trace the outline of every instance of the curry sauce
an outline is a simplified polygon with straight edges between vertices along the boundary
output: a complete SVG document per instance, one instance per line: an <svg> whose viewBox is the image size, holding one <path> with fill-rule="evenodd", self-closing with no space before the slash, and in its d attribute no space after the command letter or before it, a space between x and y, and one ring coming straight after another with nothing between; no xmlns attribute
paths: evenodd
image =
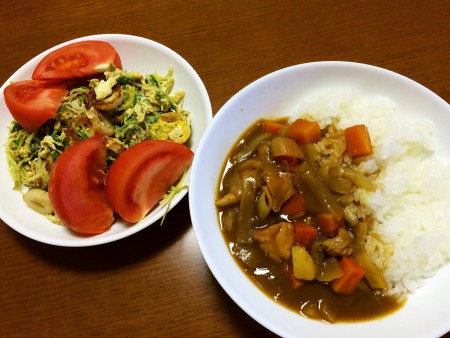
<svg viewBox="0 0 450 338"><path fill-rule="evenodd" d="M351 152L353 145L346 142L346 137L357 143L358 138L332 126L320 129L317 123L305 120L288 123L287 119L257 121L242 135L228 155L218 188L216 203L223 235L236 262L249 278L270 298L303 316L332 323L369 320L389 314L400 308L404 303L396 297L386 295L388 285L380 268L374 263L365 250L365 244L372 223L371 214L361 206L361 216L356 220L347 219L343 208L350 203L360 206L353 195L356 188L375 189L372 183L373 177L359 173L352 163L358 161L357 157L367 156L371 153L369 135L363 134L365 144L362 152ZM323 151L313 145L324 141L330 147ZM367 131L359 125L358 130Z"/></svg>

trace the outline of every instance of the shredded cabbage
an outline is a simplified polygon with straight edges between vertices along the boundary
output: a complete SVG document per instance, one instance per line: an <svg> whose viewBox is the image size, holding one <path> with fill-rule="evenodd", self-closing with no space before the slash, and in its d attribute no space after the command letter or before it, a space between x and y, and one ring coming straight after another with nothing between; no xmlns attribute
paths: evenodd
<svg viewBox="0 0 450 338"><path fill-rule="evenodd" d="M14 182L14 189L19 190L23 188L38 188L47 191L49 174L52 165L59 155L70 146L97 133L108 135L108 154L107 165L109 166L122 151L142 141L152 139L161 139L184 143L189 139L191 132L190 113L182 108L185 91L172 92L174 83L173 70L170 66L167 74L163 76L156 73L148 75L116 69L104 73L104 78L91 80L86 85L72 89L62 102L54 119L49 120L38 130L32 133L27 132L15 120L10 124L6 150L9 170ZM113 97L116 86L120 86L120 100L118 105L110 110L95 109L95 103Z"/></svg>
<svg viewBox="0 0 450 338"><path fill-rule="evenodd" d="M167 207L163 216L161 219L160 225L162 225L168 212L170 209L171 203L176 194L177 194L183 190L188 188L188 186L183 184L185 183L184 182L186 177L186 170L178 181L178 183L173 186L168 190L159 203L159 205L163 205L167 202Z"/></svg>

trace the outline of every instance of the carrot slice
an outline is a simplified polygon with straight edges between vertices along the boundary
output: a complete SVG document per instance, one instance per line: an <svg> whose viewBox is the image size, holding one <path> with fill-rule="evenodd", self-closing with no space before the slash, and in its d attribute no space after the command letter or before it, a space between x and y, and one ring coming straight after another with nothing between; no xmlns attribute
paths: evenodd
<svg viewBox="0 0 450 338"><path fill-rule="evenodd" d="M294 221L293 224L294 226L296 239L298 243L308 249L310 248L318 234L318 229L312 225L311 224L303 223L305 222Z"/></svg>
<svg viewBox="0 0 450 338"><path fill-rule="evenodd" d="M321 134L319 123L315 121L311 121L303 119L297 119L291 124L286 129L291 133L288 134L293 136L298 144L305 144L314 143L320 140Z"/></svg>
<svg viewBox="0 0 450 338"><path fill-rule="evenodd" d="M302 215L306 212L306 207L305 207L303 194L299 193L296 193L285 202L281 208L280 212L285 215L293 217L295 216Z"/></svg>
<svg viewBox="0 0 450 338"><path fill-rule="evenodd" d="M349 294L353 293L358 284L364 275L364 271L360 265L353 259L349 257L343 257L340 262L340 266L345 273L340 277L331 281L331 286L334 291L338 293Z"/></svg>
<svg viewBox="0 0 450 338"><path fill-rule="evenodd" d="M284 124L275 122L274 121L264 120L263 123L263 128L264 132L268 133L272 133L272 134L280 132L282 129L286 127Z"/></svg>
<svg viewBox="0 0 450 338"><path fill-rule="evenodd" d="M317 219L319 223L321 233L326 236L329 237L335 237L337 234L338 229L344 225L344 217L339 220L337 220L333 215L333 214L326 213L316 214Z"/></svg>
<svg viewBox="0 0 450 338"><path fill-rule="evenodd" d="M367 156L373 153L371 141L368 129L365 125L361 124L359 125L355 125L344 130L344 134L346 143L347 151L350 157L355 158Z"/></svg>

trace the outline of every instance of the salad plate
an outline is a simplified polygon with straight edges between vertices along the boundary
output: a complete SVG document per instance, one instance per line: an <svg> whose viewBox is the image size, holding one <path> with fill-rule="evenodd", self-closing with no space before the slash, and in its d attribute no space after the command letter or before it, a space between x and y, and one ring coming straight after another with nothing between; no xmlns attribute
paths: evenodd
<svg viewBox="0 0 450 338"><path fill-rule="evenodd" d="M195 154L195 152L205 129L212 119L212 109L207 91L200 77L190 64L181 56L171 49L157 42L142 37L119 34L102 34L83 37L62 43L43 52L29 61L13 74L2 86L0 92L0 138L2 146L6 144L8 136L8 127L13 119L4 100L4 89L12 82L31 79L32 74L39 61L50 52L72 43L77 42L91 40L105 41L111 44L120 56L124 70L146 74L166 74L169 68L173 68L174 83L173 91L181 90L185 91L185 97L183 101L183 108L190 112L191 122L191 135L187 145ZM172 209L187 193L187 189L182 190L174 196L169 205L165 204L156 207L142 220L134 224L128 223L117 217L110 230L101 234L93 236L87 236L79 234L64 226L54 224L44 216L39 214L28 207L23 200L22 192L13 189L14 183L9 173L7 159L4 146L0 154L0 169L2 173L2 179L0 185L0 218L13 229L25 236L44 243L61 246L74 247L91 246L111 242L131 235L149 226L162 218L168 208ZM184 184L189 186L190 170L188 170Z"/></svg>

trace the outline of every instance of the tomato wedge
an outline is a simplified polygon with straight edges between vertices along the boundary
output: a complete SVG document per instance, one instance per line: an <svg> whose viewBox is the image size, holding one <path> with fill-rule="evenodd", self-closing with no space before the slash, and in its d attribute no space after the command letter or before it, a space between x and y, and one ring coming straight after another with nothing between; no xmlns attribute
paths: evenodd
<svg viewBox="0 0 450 338"><path fill-rule="evenodd" d="M111 64L115 64L116 67L121 68L121 63L119 55L111 44L103 41L80 41L64 46L50 53L41 60L35 69L32 75L32 79L41 80L69 79L94 75L111 69Z"/></svg>
<svg viewBox="0 0 450 338"><path fill-rule="evenodd" d="M118 69L122 69L123 68L121 59L119 54L116 52L115 58L113 63Z"/></svg>
<svg viewBox="0 0 450 338"><path fill-rule="evenodd" d="M27 131L32 132L36 130L49 119L54 117L63 99L69 92L63 83L52 81L26 80L12 83L4 89L4 94L5 102L15 120Z"/></svg>
<svg viewBox="0 0 450 338"><path fill-rule="evenodd" d="M151 210L183 173L192 162L194 154L190 149L183 145L171 141L155 140L148 140L137 144L126 150L114 161L109 170L106 181L106 197L113 209L125 220L129 222L137 222L144 218L147 213Z"/></svg>
<svg viewBox="0 0 450 338"><path fill-rule="evenodd" d="M53 165L50 172L48 189L51 202L56 214L66 226L78 232L89 235L102 233L108 230L114 220L113 212L106 199L104 187L106 160L106 136L97 134L66 149L57 159Z"/></svg>

